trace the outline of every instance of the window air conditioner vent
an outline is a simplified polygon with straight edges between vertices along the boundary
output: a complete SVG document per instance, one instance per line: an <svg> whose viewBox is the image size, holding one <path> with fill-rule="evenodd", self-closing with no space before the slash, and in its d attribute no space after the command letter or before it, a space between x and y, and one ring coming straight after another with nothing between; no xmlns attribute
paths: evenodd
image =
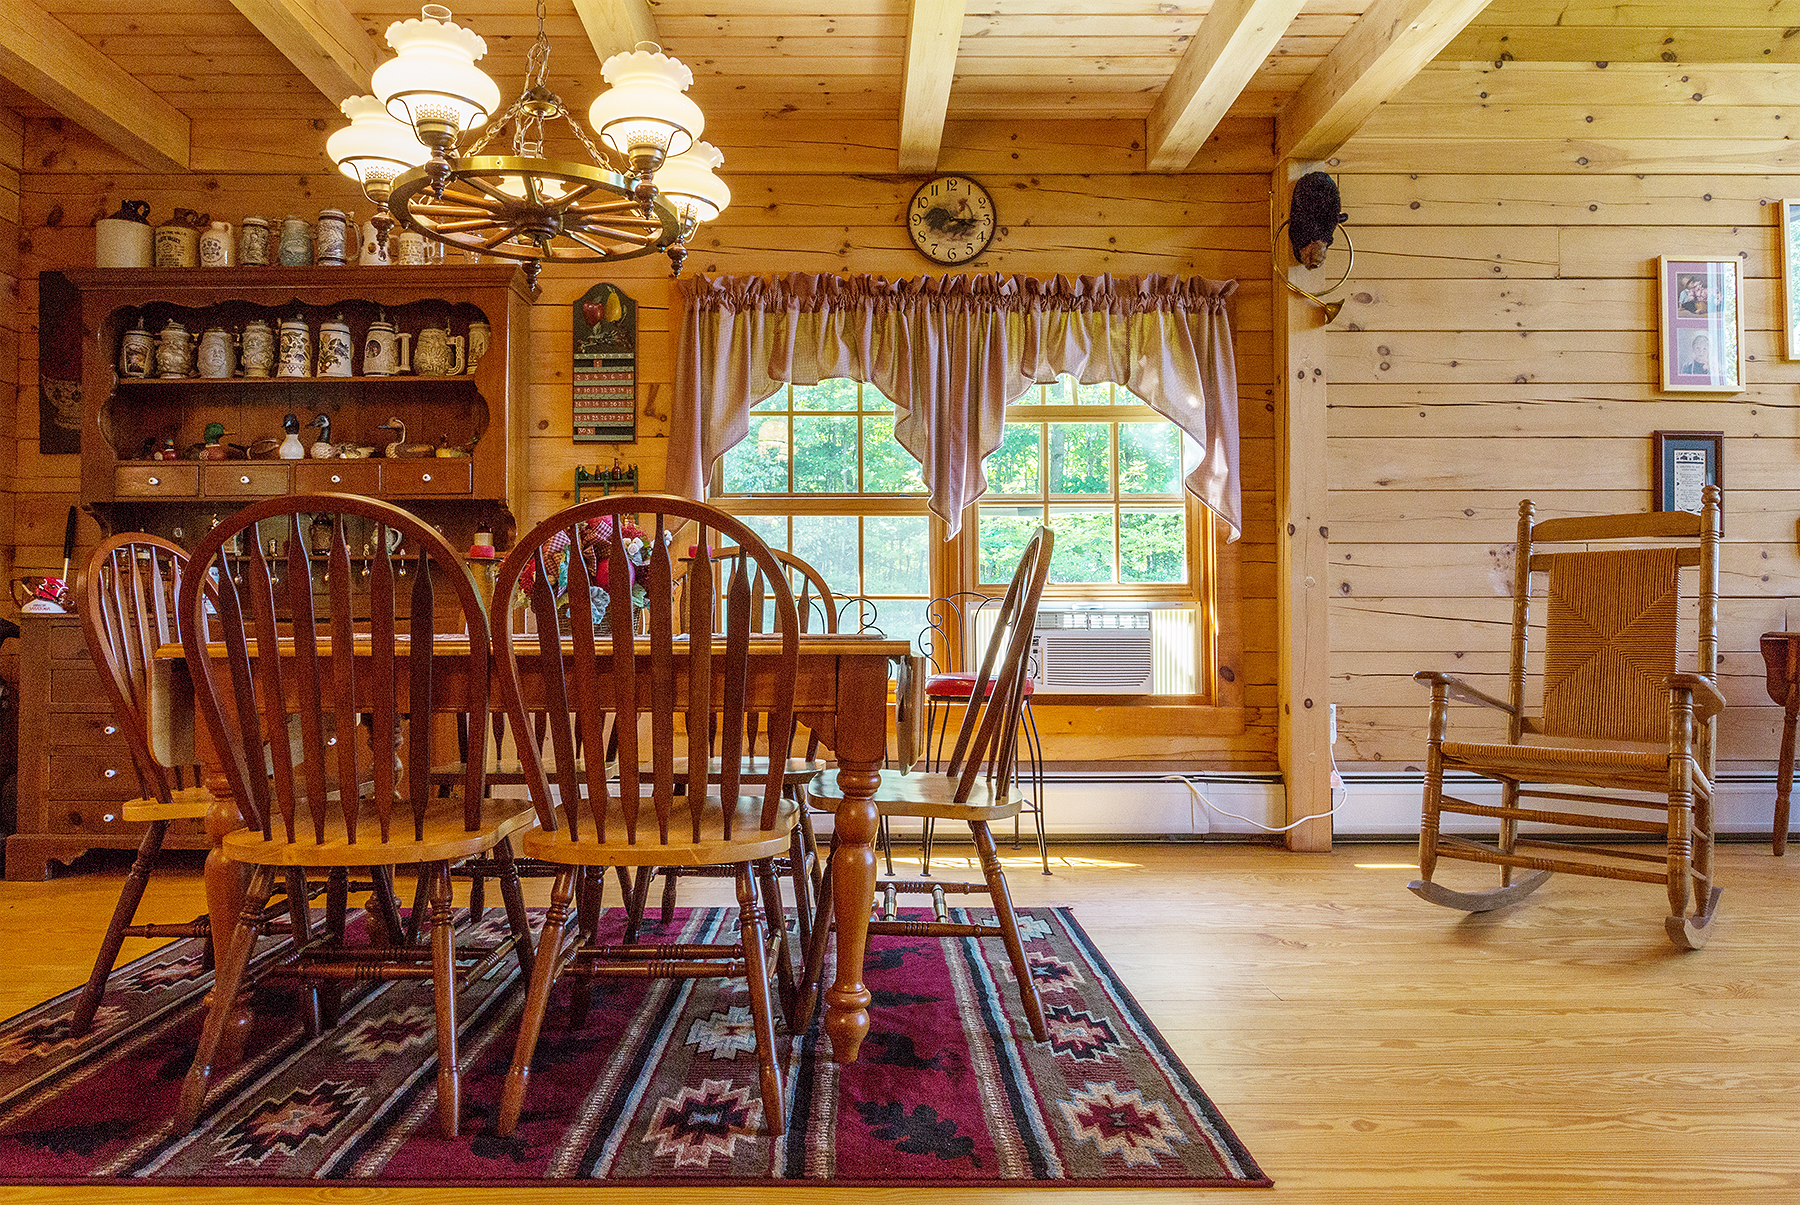
<svg viewBox="0 0 1800 1205"><path fill-rule="evenodd" d="M1041 606L1034 627L1031 671L1039 694L1192 694L1195 690L1196 639L1194 607L1140 605ZM995 607L976 613L976 647L984 647L992 631Z"/></svg>

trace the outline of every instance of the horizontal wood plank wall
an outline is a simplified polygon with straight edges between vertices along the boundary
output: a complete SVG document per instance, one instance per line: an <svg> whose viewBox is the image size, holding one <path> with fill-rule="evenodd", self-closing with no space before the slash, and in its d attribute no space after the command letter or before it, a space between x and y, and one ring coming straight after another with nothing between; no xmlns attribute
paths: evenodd
<svg viewBox="0 0 1800 1205"><path fill-rule="evenodd" d="M1800 195L1786 113L1772 107L1795 67L1648 63L1437 62L1371 119L1334 162L1357 246L1355 281L1332 337L1330 437L1333 689L1340 708L1339 762L1421 767L1429 697L1409 676L1418 669L1447 669L1504 696L1512 550L1520 498L1533 498L1540 517L1649 509L1653 430L1723 430L1726 497L1721 582L1722 771L1767 770L1776 753L1780 714L1765 694L1757 635L1788 625L1790 597L1800 596L1797 364L1783 362L1778 199ZM1746 389L1738 395L1667 395L1658 388L1657 255L1739 258L1744 278ZM1448 52L1529 55L1530 38L1556 31L1476 24ZM1463 718L1477 730L1501 728L1472 709Z"/></svg>
<svg viewBox="0 0 1800 1205"><path fill-rule="evenodd" d="M1270 128L1266 121L1216 136L1191 175L1142 175L1141 124L1041 121L1002 137L989 124L952 122L947 129L941 168L976 174L995 196L1002 228L977 270L1035 274L1170 273L1242 280L1234 310L1241 398L1246 526L1240 550L1246 731L1229 736L1188 708L1039 708L1051 758L1079 761L1168 761L1195 768L1273 770L1275 677L1271 321L1266 234ZM369 205L328 168L321 131L308 122L259 118L254 148L243 145L243 132L213 115L195 121L195 174L145 176L70 124L27 121L22 203L19 381L36 381L36 275L41 269L92 264L93 222L125 198L146 199L158 219L180 204L237 223L244 215L314 214L327 204L366 213ZM835 124L811 144L797 144L782 123L720 119L707 132L726 152L733 205L695 244L686 271L729 274L804 272L914 276L937 270L910 248L902 212L922 177L881 174L894 163L895 123ZM603 278L618 281L640 305L639 441L619 447L570 443L570 304L603 275L591 268L546 268L533 318L527 525L571 501L573 469L620 458L639 467L643 489L663 486L674 355L675 292L661 257L621 263ZM79 486L76 458L38 455L36 399L21 392L15 420L19 447L3 461L17 475L19 573L46 572L59 565L63 517ZM92 547L99 531L84 517L81 546Z"/></svg>

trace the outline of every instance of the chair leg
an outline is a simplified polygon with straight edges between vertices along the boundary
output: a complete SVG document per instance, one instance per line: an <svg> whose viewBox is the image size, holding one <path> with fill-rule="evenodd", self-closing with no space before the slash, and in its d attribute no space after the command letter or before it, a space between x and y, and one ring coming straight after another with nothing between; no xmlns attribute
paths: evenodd
<svg viewBox="0 0 1800 1205"><path fill-rule="evenodd" d="M419 869L420 876L428 881L432 928L431 936L438 1058L438 1115L442 1136L447 1139L458 1138L460 1122L460 1073L458 1065L454 909L452 882L447 863L439 862Z"/></svg>
<svg viewBox="0 0 1800 1205"><path fill-rule="evenodd" d="M1035 724L1035 718L1028 699L1023 707L1023 714L1027 727L1026 735L1034 785L1034 807L1033 812L1043 873L1050 876L1051 872L1048 863L1047 840L1044 817L1045 801L1045 763L1041 739Z"/></svg>
<svg viewBox="0 0 1800 1205"><path fill-rule="evenodd" d="M804 835L797 825L791 834L789 858L790 877L792 882L798 944L803 953L810 947L811 920L811 893L812 883L809 871L809 854Z"/></svg>
<svg viewBox="0 0 1800 1205"><path fill-rule="evenodd" d="M782 1086L776 1052L772 1003L769 994L769 975L765 957L764 931L749 864L739 864L736 875L740 912L740 944L745 962L767 1132L773 1138L785 1134L785 1112Z"/></svg>
<svg viewBox="0 0 1800 1205"><path fill-rule="evenodd" d="M308 888L304 870L298 867L287 868L285 881L293 944L296 950L301 950L313 942L313 937ZM323 1015L320 989L317 983L307 984L303 982L300 986L299 1006L302 1020L309 1038L316 1038L323 1030Z"/></svg>
<svg viewBox="0 0 1800 1205"><path fill-rule="evenodd" d="M878 840L885 858L887 875L891 877L895 876L890 828L887 816L881 816L878 820Z"/></svg>
<svg viewBox="0 0 1800 1205"><path fill-rule="evenodd" d="M494 848L493 855L500 868L499 883L510 930L515 940L514 951L522 978L529 981L533 968L533 950L527 910L523 899L520 878L509 838L503 838Z"/></svg>
<svg viewBox="0 0 1800 1205"><path fill-rule="evenodd" d="M524 1005L512 1064L504 1082L496 1127L500 1137L510 1136L515 1130L522 1110L533 1057L545 1017L552 987L563 962L562 947L578 868L565 868L559 871L553 883L548 909L539 935L527 997Z"/></svg>
<svg viewBox="0 0 1800 1205"><path fill-rule="evenodd" d="M412 905L405 923L405 946L411 946L417 944L426 912L429 886L428 879L424 872L420 871L417 875Z"/></svg>
<svg viewBox="0 0 1800 1205"><path fill-rule="evenodd" d="M821 883L823 870L816 832L809 804L809 793L803 788L800 794L801 809L799 816L799 826L804 838L805 849L809 860L808 869L814 895L818 890Z"/></svg>
<svg viewBox="0 0 1800 1205"><path fill-rule="evenodd" d="M385 933L385 942L394 947L405 943L405 925L400 916L392 868L387 866L370 867L371 880L374 886L372 894L373 911Z"/></svg>
<svg viewBox="0 0 1800 1205"><path fill-rule="evenodd" d="M116 962L127 928L132 922L147 887L153 864L161 849L168 824L165 819L150 824L141 841L136 858L123 886L88 980L71 1016L69 1027L69 1036L81 1036L89 1031L103 995L107 979Z"/></svg>
<svg viewBox="0 0 1800 1205"><path fill-rule="evenodd" d="M971 828L987 887L997 913L1002 937L1017 980L1028 1025L1035 1041L1044 1042L1048 1036L1040 1000L1018 929L1016 915L999 861L990 828L985 822L971 822Z"/></svg>
<svg viewBox="0 0 1800 1205"><path fill-rule="evenodd" d="M326 911L324 925L324 940L335 948L345 945L348 905L348 891L349 877L347 868L337 867L328 872L326 891ZM332 981L316 988L320 1003L321 1029L335 1028L341 1015L342 985Z"/></svg>
<svg viewBox="0 0 1800 1205"><path fill-rule="evenodd" d="M761 859L755 866L755 874L761 891L764 913L776 939L776 960L775 973L783 1015L791 1021L797 1004L797 995L789 937L781 894L771 859Z"/></svg>
<svg viewBox="0 0 1800 1205"><path fill-rule="evenodd" d="M199 1044L183 1086L172 1128L174 1134L189 1134L198 1122L228 1020L236 1009L238 995L249 959L261 930L263 912L273 891L275 872L272 867L257 866L251 875L239 921L231 936L224 961L217 967L210 1001Z"/></svg>
<svg viewBox="0 0 1800 1205"><path fill-rule="evenodd" d="M627 916L624 937L625 944L633 944L637 942L651 882L657 868L641 866L632 874L627 897Z"/></svg>
<svg viewBox="0 0 1800 1205"><path fill-rule="evenodd" d="M471 927L479 925L483 920L485 913L485 875L477 871L471 876L468 907L466 923Z"/></svg>
<svg viewBox="0 0 1800 1205"><path fill-rule="evenodd" d="M671 921L677 901L679 874L671 867L657 868L663 880L663 885L660 904L660 921L665 924Z"/></svg>
<svg viewBox="0 0 1800 1205"><path fill-rule="evenodd" d="M795 1013L790 1016L790 1030L797 1035L805 1033L809 1028L821 989L825 954L833 922L832 903L832 865L828 859L823 871L821 885L817 896L810 943L807 948Z"/></svg>
<svg viewBox="0 0 1800 1205"><path fill-rule="evenodd" d="M924 817L921 824L921 875L930 876L930 866L934 832L934 820L930 817ZM890 856L888 875L894 875Z"/></svg>
<svg viewBox="0 0 1800 1205"><path fill-rule="evenodd" d="M604 869L597 867L583 867L579 873L577 881L576 904L577 929L581 944L591 944L595 940L605 880ZM573 986L568 1024L570 1030L578 1030L585 1025L592 998L592 980L584 976L577 979Z"/></svg>

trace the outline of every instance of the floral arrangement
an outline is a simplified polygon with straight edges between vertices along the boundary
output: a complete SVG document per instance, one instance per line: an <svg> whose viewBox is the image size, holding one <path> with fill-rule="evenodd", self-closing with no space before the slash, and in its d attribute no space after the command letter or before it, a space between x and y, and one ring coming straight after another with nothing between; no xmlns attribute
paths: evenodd
<svg viewBox="0 0 1800 1205"><path fill-rule="evenodd" d="M614 517L602 515L584 522L578 529L580 550L590 578L590 606L595 624L603 619L610 604L610 563ZM633 608L644 607L648 601L644 586L637 581L636 569L648 565L650 557L650 536L632 521L624 520L621 529L628 565L630 601ZM560 612L572 606L568 593L570 534L567 530L556 533L544 546L544 563ZM535 563L527 565L518 584L527 598L535 580ZM665 544L672 536L672 532L664 531Z"/></svg>

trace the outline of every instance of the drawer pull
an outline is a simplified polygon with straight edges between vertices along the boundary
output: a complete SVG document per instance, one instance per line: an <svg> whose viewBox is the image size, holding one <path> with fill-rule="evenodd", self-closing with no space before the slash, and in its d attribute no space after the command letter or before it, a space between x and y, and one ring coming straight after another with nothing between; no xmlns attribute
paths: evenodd
<svg viewBox="0 0 1800 1205"><path fill-rule="evenodd" d="M106 814L102 816L103 822L110 823L114 822L116 818L113 814Z"/></svg>
<svg viewBox="0 0 1800 1205"><path fill-rule="evenodd" d="M432 477L430 473L424 473L421 478L422 482L427 483L432 482Z"/></svg>
<svg viewBox="0 0 1800 1205"><path fill-rule="evenodd" d="M249 485L252 479L247 475L242 475L240 478L240 484Z"/></svg>
<svg viewBox="0 0 1800 1205"><path fill-rule="evenodd" d="M116 769L109 768L104 771L103 776L108 779L116 777L117 773Z"/></svg>
<svg viewBox="0 0 1800 1205"><path fill-rule="evenodd" d="M335 474L330 477L331 483L338 484L342 482L341 476Z"/></svg>
<svg viewBox="0 0 1800 1205"><path fill-rule="evenodd" d="M148 484L152 486L157 486L161 484L160 478L154 476L148 477Z"/></svg>
<svg viewBox="0 0 1800 1205"><path fill-rule="evenodd" d="M113 725L106 725L103 730L104 734L109 736L117 734L117 728Z"/></svg>

